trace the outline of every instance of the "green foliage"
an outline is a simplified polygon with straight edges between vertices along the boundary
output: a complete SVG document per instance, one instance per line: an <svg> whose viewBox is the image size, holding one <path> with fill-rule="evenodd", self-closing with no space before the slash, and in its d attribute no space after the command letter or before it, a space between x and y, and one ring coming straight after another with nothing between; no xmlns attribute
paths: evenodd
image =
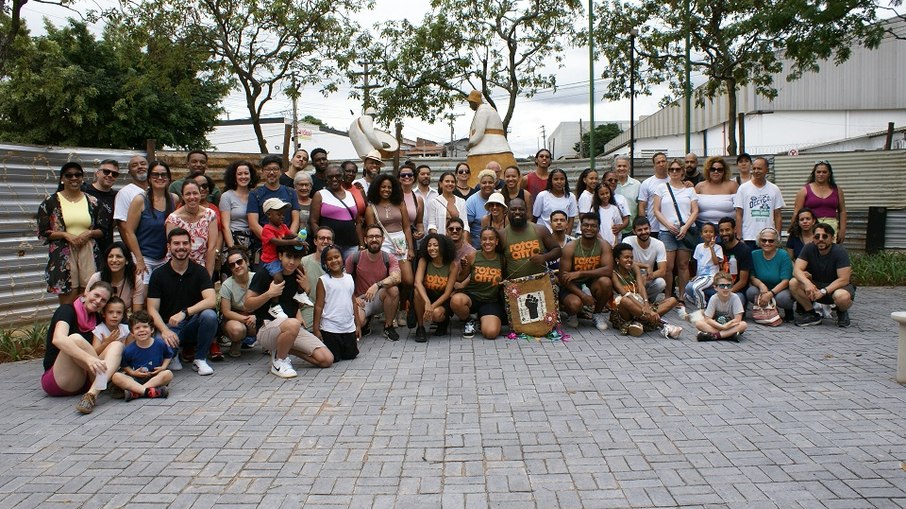
<svg viewBox="0 0 906 509"><path fill-rule="evenodd" d="M23 360L38 358L44 355L46 337L48 332L48 323L43 323L39 324L37 323L30 327L26 328L0 329L0 362L13 362Z"/></svg>
<svg viewBox="0 0 906 509"><path fill-rule="evenodd" d="M857 253L851 254L851 260L853 272L853 282L858 286L906 286L906 253L894 251L885 251L875 254Z"/></svg>
<svg viewBox="0 0 906 509"><path fill-rule="evenodd" d="M607 143L618 136L623 132L618 124L610 123L596 125L594 131L594 142L595 149L594 154L599 155L605 153L605 147ZM590 132L584 132L581 137L581 142L574 145L573 150L580 153L580 157L585 158L589 157L590 136Z"/></svg>
<svg viewBox="0 0 906 509"><path fill-rule="evenodd" d="M550 62L560 66L565 43L575 36L575 19L581 15L583 3L577 0L536 0L532 2L509 0L433 0L432 9L417 26L405 20L384 25L380 32L380 39L367 45L365 58L380 66L379 78L385 86L377 94L376 107L379 119L388 123L404 117L415 117L434 122L454 104L462 104L471 89L480 90L486 102L499 110L506 130L512 118L517 97L532 97L539 89L556 86L556 74L543 72ZM498 108L492 96L506 95L507 104L504 109Z"/></svg>
<svg viewBox="0 0 906 509"><path fill-rule="evenodd" d="M697 103L728 93L727 123L730 131L728 153L736 154L736 92L740 87L751 83L759 94L769 98L776 97L773 74L786 72L788 80L798 78L803 71L817 71L819 62L827 58L838 64L849 57L852 46L861 43L873 48L879 42L884 29L875 24L874 0L854 0L810 3L797 0L776 0L770 3L748 0L713 1L689 0L690 14L687 21L682 1L645 0L635 3L625 3L620 0L606 0L598 4L594 34L596 45L607 64L603 76L610 80L605 96L612 99L628 97L631 69L629 55L631 29L639 31L635 41L637 59L636 74L637 94L650 94L652 84L669 83L673 97L682 97L684 88L685 36L690 37L692 71L705 75L707 81L696 93ZM781 59L785 56L792 61L792 67L784 71Z"/></svg>
<svg viewBox="0 0 906 509"><path fill-rule="evenodd" d="M207 146L206 134L212 129L221 110L219 103L229 90L228 83L221 79L204 49L188 39L177 39L147 31L128 30L122 25L109 23L100 40L91 34L84 23L70 20L68 27L58 28L46 23L47 35L30 39L14 61L7 66L8 78L0 83L0 140L24 143L119 148L142 148L147 138L156 138L159 144L183 148Z"/></svg>

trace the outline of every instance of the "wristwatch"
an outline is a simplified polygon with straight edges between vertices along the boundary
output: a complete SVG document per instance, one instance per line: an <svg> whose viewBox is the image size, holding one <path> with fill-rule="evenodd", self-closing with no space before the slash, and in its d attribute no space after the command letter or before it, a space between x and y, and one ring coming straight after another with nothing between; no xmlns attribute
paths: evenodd
<svg viewBox="0 0 906 509"><path fill-rule="evenodd" d="M826 288L822 288L821 290L820 288L820 293L823 295L827 295L827 290Z"/></svg>

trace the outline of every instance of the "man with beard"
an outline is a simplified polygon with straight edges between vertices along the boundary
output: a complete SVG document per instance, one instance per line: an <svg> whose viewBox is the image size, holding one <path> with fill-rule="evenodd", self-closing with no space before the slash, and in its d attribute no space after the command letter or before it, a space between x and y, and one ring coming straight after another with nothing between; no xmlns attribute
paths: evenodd
<svg viewBox="0 0 906 509"><path fill-rule="evenodd" d="M311 160L314 168L314 172L312 175L312 189L311 194L312 196L325 187L327 183L326 178L326 173L329 162L327 152L325 149L319 147L312 150L311 153Z"/></svg>
<svg viewBox="0 0 906 509"><path fill-rule="evenodd" d="M727 262L728 271L734 279L732 291L739 296L745 309L747 301L745 295L749 282L750 275L753 268L753 263L750 248L736 237L736 221L730 217L724 217L719 221L718 230L724 255ZM705 294L708 299L717 292L712 288L705 289Z"/></svg>
<svg viewBox="0 0 906 509"><path fill-rule="evenodd" d="M161 338L173 349L183 347L183 360L187 360L192 356L187 352L194 348L193 369L203 376L213 374L213 370L207 363L207 356L218 327L218 319L215 311L216 295L212 282L205 268L188 259L191 242L190 234L184 229L176 227L167 234L167 247L171 258L169 262L156 269L150 276L147 303L148 311ZM170 366L174 370L182 368L175 357Z"/></svg>
<svg viewBox="0 0 906 509"><path fill-rule="evenodd" d="M850 323L848 309L852 306L856 287L851 282L852 268L848 254L843 246L833 242L835 231L831 226L825 223L818 223L814 229L814 241L803 248L794 264L793 277L790 281L790 291L804 313L795 319L798 326L809 326L821 324L822 316L814 310L815 303L828 305L833 304L837 306L837 326L842 327L849 327Z"/></svg>
<svg viewBox="0 0 906 509"><path fill-rule="evenodd" d="M190 151L187 155L186 165L188 169L188 175L192 176L203 175L207 172L208 156L205 151L196 149ZM182 178L171 183L168 189L169 192L175 194L181 198L182 186L186 178ZM216 205L220 202L221 191L216 186L209 190L207 201Z"/></svg>
<svg viewBox="0 0 906 509"><path fill-rule="evenodd" d="M102 228L103 237L96 240L98 247L98 251L102 256L113 241L113 224L109 219L113 217L117 191L112 188L120 174L118 161L112 159L106 159L101 162L95 174L95 182L83 184L82 189L85 193L95 197L108 218L107 226ZM103 267L103 260L96 260L97 267Z"/></svg>
<svg viewBox="0 0 906 509"><path fill-rule="evenodd" d="M268 223L267 215L263 209L263 205L269 198L276 198L290 205L285 212L284 222L294 234L299 231L299 206L296 191L280 184L279 179L282 173L282 157L277 155L268 155L263 158L261 164L264 185L256 187L249 194L247 208L247 218L250 230L260 241L264 225Z"/></svg>
<svg viewBox="0 0 906 509"><path fill-rule="evenodd" d="M667 174L668 163L666 155L662 152L656 152L652 158L654 166L654 175L648 178L640 185L638 197L638 216L644 216L648 218L652 238L657 238L661 226L654 213L654 207L648 207L649 203L657 193L658 188L669 181Z"/></svg>
<svg viewBox="0 0 906 509"><path fill-rule="evenodd" d="M425 204L427 204L438 196L438 191L430 186L431 182L431 168L427 165L423 164L418 166L415 171L417 181L417 185L413 190L416 195L420 196ZM424 232L428 231L429 216L426 212L424 215Z"/></svg>
<svg viewBox="0 0 906 509"><path fill-rule="evenodd" d="M546 190L549 168L552 160L552 156L550 151L546 149L540 149L535 156L535 162L536 166L533 172L528 173L522 178L521 187L531 193L532 197L536 197L541 191Z"/></svg>
<svg viewBox="0 0 906 509"><path fill-rule="evenodd" d="M354 294L356 302L356 311L360 317L360 323L365 323L370 317L383 311L385 323L383 333L386 338L392 341L400 340L393 324L399 302L399 286L401 275L398 260L394 256L380 250L384 238L381 226L371 225L365 229L366 250L357 253L345 259L345 271L353 277L355 285ZM362 337L370 333L370 325L364 325Z"/></svg>
<svg viewBox="0 0 906 509"><path fill-rule="evenodd" d="M129 160L128 167L128 171L132 181L121 189L118 192L115 199L113 217L120 231L121 236L123 235L122 230L125 226L128 214L129 208L133 199L137 196L147 191L148 185L148 162L146 158L137 154Z"/></svg>
<svg viewBox="0 0 906 509"><path fill-rule="evenodd" d="M311 301L315 301L314 294L317 284L318 279L325 273L321 263L321 254L324 248L332 244L334 239L334 232L330 227L324 226L320 226L318 230L314 233L314 239L312 243L315 251L301 259L301 266L308 279L310 290L306 293ZM310 331L313 324L313 306L302 306L301 312L304 323L304 327Z"/></svg>
<svg viewBox="0 0 906 509"><path fill-rule="evenodd" d="M383 165L380 152L376 150L371 150L366 156L363 161L363 177L356 180L353 183L361 188L366 196L371 183L380 172Z"/></svg>
<svg viewBox="0 0 906 509"><path fill-rule="evenodd" d="M648 298L651 303L656 302L658 295L664 292L666 286L665 275L666 277L667 259L664 242L650 236L650 224L646 216L638 216L633 222L633 236L625 237L624 242L632 247L634 262L639 268L642 276Z"/></svg>
<svg viewBox="0 0 906 509"><path fill-rule="evenodd" d="M584 305L593 309L592 321L599 332L608 329L608 321L604 311L607 304L613 296L612 283L611 279L613 258L611 246L597 235L601 218L595 213L587 213L580 216L580 237L566 245L562 252L559 272L561 309L568 316L567 324L573 327L578 327L578 316ZM589 289L590 294L583 291L583 286Z"/></svg>
<svg viewBox="0 0 906 509"><path fill-rule="evenodd" d="M704 180L704 176L700 172L698 168L698 158L696 154L689 152L684 159L684 164L685 172L682 179L686 184L687 187L694 187L699 183Z"/></svg>
<svg viewBox="0 0 906 509"><path fill-rule="evenodd" d="M304 171L309 162L309 155L307 151L303 149L298 149L290 161L290 166L280 177L280 184L292 188L294 187L294 179L297 174ZM311 192L313 193L318 190L314 188Z"/></svg>
<svg viewBox="0 0 906 509"><path fill-rule="evenodd" d="M504 256L508 279L516 278L543 273L547 271L547 262L560 258L562 250L557 241L546 227L529 222L527 218L527 212L524 200L516 198L510 200L508 212L509 224L498 232L504 247Z"/></svg>

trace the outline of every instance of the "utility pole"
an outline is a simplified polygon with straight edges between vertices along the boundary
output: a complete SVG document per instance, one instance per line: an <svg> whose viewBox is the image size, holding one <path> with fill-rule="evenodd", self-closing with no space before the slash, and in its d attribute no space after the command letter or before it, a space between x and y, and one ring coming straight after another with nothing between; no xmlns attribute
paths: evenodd
<svg viewBox="0 0 906 509"><path fill-rule="evenodd" d="M448 121L450 128L450 147L451 153L448 157L456 157L454 142L454 122L457 117L465 116L462 114L458 114L448 113L443 117Z"/></svg>
<svg viewBox="0 0 906 509"><path fill-rule="evenodd" d="M298 105L299 91L297 87L297 83L295 74L293 74L292 79L292 132L293 148L292 157L299 150L298 113Z"/></svg>
<svg viewBox="0 0 906 509"><path fill-rule="evenodd" d="M353 86L355 88L363 90L363 110L368 108L372 105L371 96L371 90L381 88L384 84L376 83L372 84L371 82L372 74L370 73L369 66L382 63L379 61L359 61L358 64L363 66L363 71L351 73L355 76L362 76L363 80L363 84L360 86Z"/></svg>
<svg viewBox="0 0 906 509"><path fill-rule="evenodd" d="M543 148L547 149L546 130L545 126L543 124L541 127L542 144L542 148Z"/></svg>
<svg viewBox="0 0 906 509"><path fill-rule="evenodd" d="M579 158L582 158L585 154L584 138L583 131L583 123L582 119L579 119Z"/></svg>
<svg viewBox="0 0 906 509"><path fill-rule="evenodd" d="M590 163L589 167L595 171L595 144L594 140L595 120L595 89L594 85L595 75L595 67L594 63L595 59L594 46L594 5L593 0L588 0L589 24L588 40L589 48L589 107L590 113L589 140L588 142Z"/></svg>

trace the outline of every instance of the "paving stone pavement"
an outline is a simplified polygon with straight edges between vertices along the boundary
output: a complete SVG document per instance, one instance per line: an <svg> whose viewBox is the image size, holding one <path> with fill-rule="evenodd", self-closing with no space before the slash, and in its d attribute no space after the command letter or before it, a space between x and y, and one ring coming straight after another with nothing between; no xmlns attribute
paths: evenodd
<svg viewBox="0 0 906 509"><path fill-rule="evenodd" d="M268 358L256 350L215 365L216 375L202 378L187 370L177 374L168 400L115 401L103 394L94 413L84 417L73 410L77 398L49 398L39 389L40 361L0 365L0 508L97 507L475 508L736 507L767 508L906 507L906 389L895 382L897 332L889 312L906 308L906 288L860 288L850 327L751 327L742 342L695 343L689 323L679 342L648 334L638 339L598 332L586 321L567 343L461 339L459 326L452 327L453 336L419 344L407 339L391 343L376 335L363 339L360 357L321 371L295 362L300 377L285 382L267 373Z"/></svg>

